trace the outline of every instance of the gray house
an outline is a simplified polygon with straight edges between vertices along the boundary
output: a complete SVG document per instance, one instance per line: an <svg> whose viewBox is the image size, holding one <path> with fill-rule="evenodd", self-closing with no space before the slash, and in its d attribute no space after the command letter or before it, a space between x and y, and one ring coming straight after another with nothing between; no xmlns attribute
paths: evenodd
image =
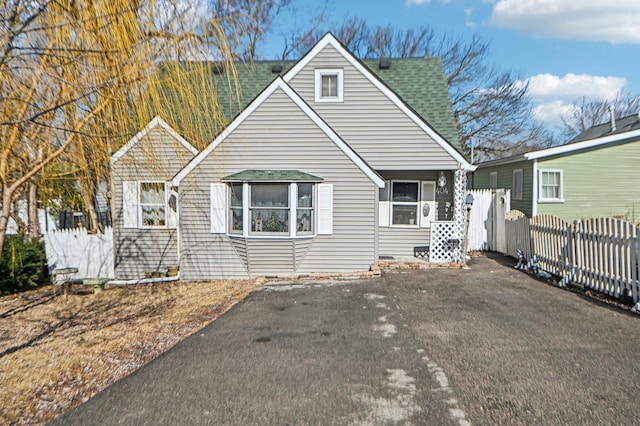
<svg viewBox="0 0 640 426"><path fill-rule="evenodd" d="M393 59L375 70L358 60L329 33L311 51L280 76L270 76L271 82L237 115L206 149L198 153L162 120L156 119L113 156L113 211L116 251L116 278L139 279L147 272L178 264L184 280L367 270L381 256L413 256L415 247L429 244L432 223L454 219L454 199L464 198L464 175L473 168L442 134L455 134L455 124L449 100L435 113L441 126L437 131L389 85L393 82L400 87L415 76L392 77ZM426 75L442 98L447 90L440 61L437 72ZM406 69L399 59L397 70Z"/></svg>

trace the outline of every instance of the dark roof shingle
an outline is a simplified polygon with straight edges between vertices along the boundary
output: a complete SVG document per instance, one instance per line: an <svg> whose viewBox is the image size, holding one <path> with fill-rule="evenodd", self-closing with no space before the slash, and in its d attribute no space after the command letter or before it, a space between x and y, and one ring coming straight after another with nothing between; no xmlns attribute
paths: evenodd
<svg viewBox="0 0 640 426"><path fill-rule="evenodd" d="M437 57L389 59L390 67L386 69L379 69L379 60L366 60L361 62L376 76L402 99L406 105L424 119L429 125L455 148L459 149L459 139L441 59ZM237 79L237 86L232 80L228 72L217 63L209 63L211 89L217 93L219 104L226 118L230 121L250 103L279 75L284 75L297 61L258 61L249 63L235 63L235 72ZM281 72L273 72L272 67L278 65L282 67ZM201 135L205 139L212 140L215 135ZM188 67L190 63L182 62L179 67ZM176 63L168 63L166 67L174 66ZM224 129L220 128L215 130L216 134ZM170 88L172 84L167 84L165 88ZM165 70L165 75L172 75ZM184 104L178 99L177 104ZM176 123L179 129L181 123ZM165 96L172 97L171 93Z"/></svg>

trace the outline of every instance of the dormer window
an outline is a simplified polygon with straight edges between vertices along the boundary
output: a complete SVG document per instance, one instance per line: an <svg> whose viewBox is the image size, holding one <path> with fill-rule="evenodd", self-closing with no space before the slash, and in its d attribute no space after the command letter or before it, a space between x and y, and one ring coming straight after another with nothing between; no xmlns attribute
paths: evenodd
<svg viewBox="0 0 640 426"><path fill-rule="evenodd" d="M343 69L315 69L315 102L343 102Z"/></svg>

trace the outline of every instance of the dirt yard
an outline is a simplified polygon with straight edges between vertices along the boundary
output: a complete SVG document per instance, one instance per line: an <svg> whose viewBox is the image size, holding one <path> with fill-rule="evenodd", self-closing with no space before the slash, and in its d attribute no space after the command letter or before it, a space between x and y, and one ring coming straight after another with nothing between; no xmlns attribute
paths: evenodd
<svg viewBox="0 0 640 426"><path fill-rule="evenodd" d="M61 295L53 296L51 287L0 298L0 424L41 424L87 399L102 389L147 363L180 341L214 320L244 298L258 286L253 280L151 284L123 287L108 287L106 292L93 295L90 290L79 289L66 296Z"/></svg>

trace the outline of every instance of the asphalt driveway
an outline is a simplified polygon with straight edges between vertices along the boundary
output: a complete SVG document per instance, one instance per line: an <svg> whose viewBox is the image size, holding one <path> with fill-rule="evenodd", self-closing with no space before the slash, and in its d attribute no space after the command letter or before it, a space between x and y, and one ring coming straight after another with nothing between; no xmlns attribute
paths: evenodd
<svg viewBox="0 0 640 426"><path fill-rule="evenodd" d="M241 424L439 424L637 424L640 418L639 317L621 311L550 286L500 263L504 260L500 255L473 259L468 270L393 271L371 280L289 286L268 286L255 293L218 320L152 362L60 418L53 424Z"/></svg>

